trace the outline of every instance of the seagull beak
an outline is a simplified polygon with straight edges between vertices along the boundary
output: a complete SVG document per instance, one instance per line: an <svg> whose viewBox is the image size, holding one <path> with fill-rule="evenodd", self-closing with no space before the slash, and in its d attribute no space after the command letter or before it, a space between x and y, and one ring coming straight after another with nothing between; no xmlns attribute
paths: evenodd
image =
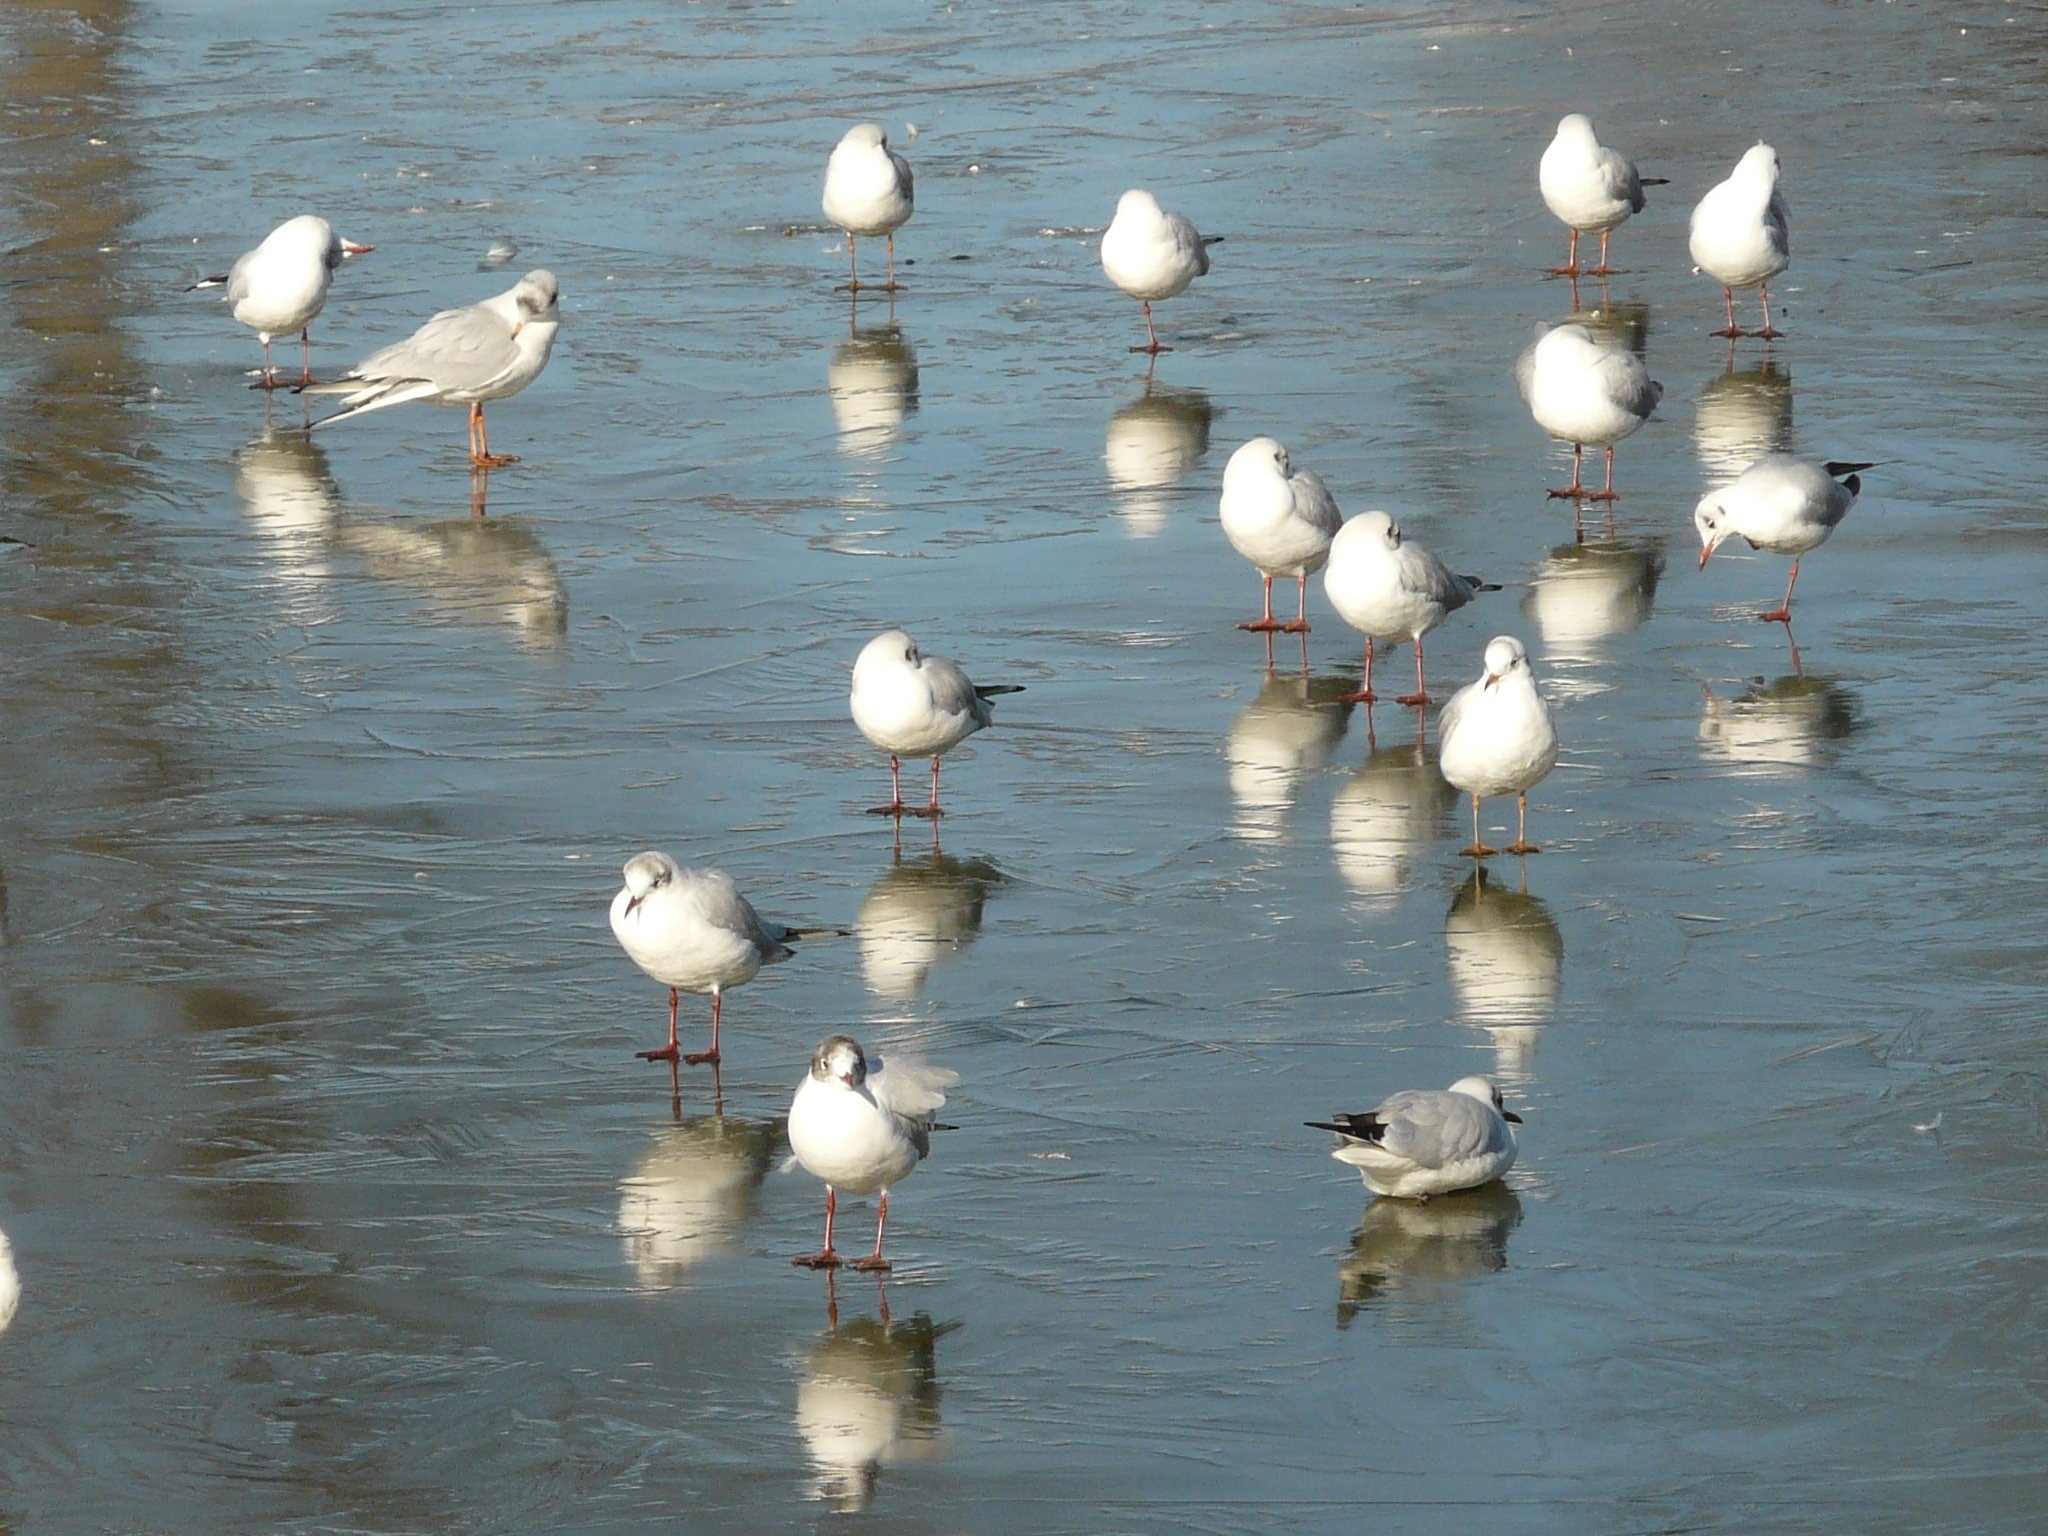
<svg viewBox="0 0 2048 1536"><path fill-rule="evenodd" d="M511 329L510 336L516 338L525 325L523 320L514 324Z"/></svg>
<svg viewBox="0 0 2048 1536"><path fill-rule="evenodd" d="M624 910L624 915L630 916L644 899L644 893L631 896Z"/></svg>
<svg viewBox="0 0 2048 1536"><path fill-rule="evenodd" d="M1523 1120L1520 1116L1511 1111L1502 1110L1501 1115L1502 1119L1513 1124L1522 1124Z"/></svg>
<svg viewBox="0 0 2048 1536"><path fill-rule="evenodd" d="M1483 681L1485 687L1490 689L1496 686L1500 680L1499 675L1488 672Z"/></svg>
<svg viewBox="0 0 2048 1536"><path fill-rule="evenodd" d="M839 1080L849 1088L853 1088L855 1085L854 1077L849 1073L839 1075Z"/></svg>
<svg viewBox="0 0 2048 1536"><path fill-rule="evenodd" d="M341 243L344 255L351 256L372 253L376 247L370 245L351 242L344 239Z"/></svg>
<svg viewBox="0 0 2048 1536"><path fill-rule="evenodd" d="M1712 546L1703 546L1699 559L1698 566L1699 569L1704 569L1712 553Z"/></svg>

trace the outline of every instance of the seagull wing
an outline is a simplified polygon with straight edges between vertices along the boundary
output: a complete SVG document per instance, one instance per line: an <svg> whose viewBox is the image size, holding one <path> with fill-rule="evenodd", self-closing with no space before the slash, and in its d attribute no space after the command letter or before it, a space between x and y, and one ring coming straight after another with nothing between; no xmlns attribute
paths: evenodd
<svg viewBox="0 0 2048 1536"><path fill-rule="evenodd" d="M930 690L933 707L940 714L956 718L969 716L981 727L991 725L993 716L990 705L977 691L965 674L955 663L943 657L927 656L922 659L921 671Z"/></svg>
<svg viewBox="0 0 2048 1536"><path fill-rule="evenodd" d="M1206 245L1193 223L1184 216L1177 213L1168 213L1166 217L1168 230L1177 252L1193 263L1196 275L1205 275L1211 270Z"/></svg>
<svg viewBox="0 0 2048 1536"><path fill-rule="evenodd" d="M1289 479L1297 515L1324 534L1333 537L1341 528L1343 519L1334 497L1321 477L1310 469L1294 470Z"/></svg>

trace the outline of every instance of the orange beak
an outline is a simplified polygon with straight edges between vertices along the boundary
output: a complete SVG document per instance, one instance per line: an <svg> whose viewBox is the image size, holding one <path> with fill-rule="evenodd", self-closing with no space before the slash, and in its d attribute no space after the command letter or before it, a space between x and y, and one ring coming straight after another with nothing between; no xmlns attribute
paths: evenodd
<svg viewBox="0 0 2048 1536"><path fill-rule="evenodd" d="M1712 552L1712 547L1703 547L1699 558L1698 567L1701 570L1707 564Z"/></svg>
<svg viewBox="0 0 2048 1536"><path fill-rule="evenodd" d="M344 239L341 244L345 255L359 255L373 252L375 247L370 245L354 243Z"/></svg>

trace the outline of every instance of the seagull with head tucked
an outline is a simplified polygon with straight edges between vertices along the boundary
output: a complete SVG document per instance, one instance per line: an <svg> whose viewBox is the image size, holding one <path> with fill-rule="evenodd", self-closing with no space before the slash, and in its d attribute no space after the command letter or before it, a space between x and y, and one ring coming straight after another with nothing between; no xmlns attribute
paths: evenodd
<svg viewBox="0 0 2048 1536"><path fill-rule="evenodd" d="M991 699L1023 690L1021 685L974 685L952 660L924 654L906 632L891 629L868 643L855 663L849 703L854 722L872 744L891 755L892 803L871 808L867 814L934 817L942 815L938 800L941 755L993 722ZM906 807L900 793L900 757L906 755L931 757L931 797L927 807Z"/></svg>
<svg viewBox="0 0 2048 1536"><path fill-rule="evenodd" d="M1696 268L1723 285L1727 327L1711 334L1732 339L1749 333L1768 340L1784 335L1771 324L1768 282L1789 265L1789 215L1779 186L1780 164L1776 150L1761 141L1746 152L1727 179L1710 189L1691 213L1689 247ZM1745 332L1735 324L1733 290L1755 287L1759 290L1764 325L1754 332Z"/></svg>
<svg viewBox="0 0 2048 1536"><path fill-rule="evenodd" d="M1501 590L1497 584L1450 571L1436 555L1404 537L1398 524L1384 511L1372 510L1350 520L1332 543L1325 578L1326 593L1342 618L1365 636L1365 668L1360 690L1341 696L1340 702L1375 702L1372 681L1375 639L1391 644L1406 638L1415 646L1416 686L1414 693L1397 697L1397 703L1424 707L1431 701L1424 684L1423 637L1480 592Z"/></svg>
<svg viewBox="0 0 2048 1536"><path fill-rule="evenodd" d="M1519 1146L1513 1128L1521 1118L1505 1109L1500 1092L1486 1076L1462 1077L1447 1090L1406 1090L1395 1093L1370 1112L1336 1114L1331 1122L1306 1122L1312 1128L1334 1131L1344 1140L1330 1155L1359 1169L1363 1182L1378 1195L1426 1201L1433 1196L1481 1186L1502 1177L1515 1163Z"/></svg>
<svg viewBox="0 0 2048 1536"><path fill-rule="evenodd" d="M1551 269L1554 274L1576 277L1581 273L1576 252L1580 233L1598 233L1602 244L1598 265L1586 270L1597 277L1611 275L1607 260L1608 241L1612 231L1645 206L1643 186L1666 184L1663 178L1641 178L1634 164L1617 151L1598 142L1591 119L1582 113L1565 115L1539 162L1539 190L1549 210L1571 230L1566 265Z"/></svg>
<svg viewBox="0 0 2048 1536"><path fill-rule="evenodd" d="M1100 254L1105 273L1126 294L1141 301L1147 325L1148 343L1129 348L1155 355L1173 349L1159 342L1153 326L1151 303L1180 295L1197 276L1207 275L1211 267L1207 248L1224 237L1203 237L1187 217L1164 210L1151 192L1134 188L1122 194L1113 220L1101 239Z"/></svg>
<svg viewBox="0 0 2048 1536"><path fill-rule="evenodd" d="M1293 467L1288 450L1272 437L1260 436L1240 446L1225 466L1219 510L1222 529L1234 548L1259 568L1265 592L1262 620L1241 622L1238 627L1256 632L1306 633L1305 598L1307 576L1324 566L1343 518L1326 484L1312 471ZM1298 620L1282 623L1272 615L1271 590L1275 576L1293 576L1298 582Z"/></svg>
<svg viewBox="0 0 2048 1536"><path fill-rule="evenodd" d="M848 239L850 279L845 291L859 292L864 286L857 277L857 237L886 236L888 255L888 278L881 290L892 293L900 291L893 272L893 233L911 218L914 210L914 177L907 159L889 145L887 135L879 125L867 123L849 129L829 157L823 192L823 211L829 221L846 232Z"/></svg>

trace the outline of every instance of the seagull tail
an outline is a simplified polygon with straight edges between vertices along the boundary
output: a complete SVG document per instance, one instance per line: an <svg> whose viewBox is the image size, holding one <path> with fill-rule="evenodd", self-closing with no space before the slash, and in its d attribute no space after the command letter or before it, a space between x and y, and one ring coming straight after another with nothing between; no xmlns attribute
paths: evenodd
<svg viewBox="0 0 2048 1536"><path fill-rule="evenodd" d="M1659 186L1671 184L1671 178L1658 177L1638 176L1639 185L1646 186Z"/></svg>
<svg viewBox="0 0 2048 1536"><path fill-rule="evenodd" d="M786 927L781 932L781 938L785 943L820 938L853 936L853 929L833 926L817 926L815 927Z"/></svg>
<svg viewBox="0 0 2048 1536"><path fill-rule="evenodd" d="M1475 592L1489 592L1503 590L1502 584L1490 582L1473 575L1467 575L1462 578L1473 587Z"/></svg>
<svg viewBox="0 0 2048 1536"><path fill-rule="evenodd" d="M196 291L207 288L225 285L230 279L230 274L221 274L203 277L181 291L188 292Z"/></svg>
<svg viewBox="0 0 2048 1536"><path fill-rule="evenodd" d="M1219 243L1223 243L1227 237L1221 235L1201 236L1201 243L1204 249L1212 245Z"/></svg>
<svg viewBox="0 0 2048 1536"><path fill-rule="evenodd" d="M1025 691L1024 685L976 685L974 690L977 696L984 701L996 697Z"/></svg>
<svg viewBox="0 0 2048 1536"><path fill-rule="evenodd" d="M1376 1140L1383 1127L1374 1115L1368 1114L1341 1114L1332 1122L1303 1122L1310 1128L1329 1131L1357 1140Z"/></svg>
<svg viewBox="0 0 2048 1536"><path fill-rule="evenodd" d="M1828 461L1823 466L1827 474L1832 478L1840 479L1845 476L1873 468L1878 466L1873 462Z"/></svg>
<svg viewBox="0 0 2048 1536"><path fill-rule="evenodd" d="M364 386L361 380L299 386L294 392L318 394L347 393L351 396L340 410L311 424L313 430L368 412L437 395L438 389L431 381L402 379Z"/></svg>

